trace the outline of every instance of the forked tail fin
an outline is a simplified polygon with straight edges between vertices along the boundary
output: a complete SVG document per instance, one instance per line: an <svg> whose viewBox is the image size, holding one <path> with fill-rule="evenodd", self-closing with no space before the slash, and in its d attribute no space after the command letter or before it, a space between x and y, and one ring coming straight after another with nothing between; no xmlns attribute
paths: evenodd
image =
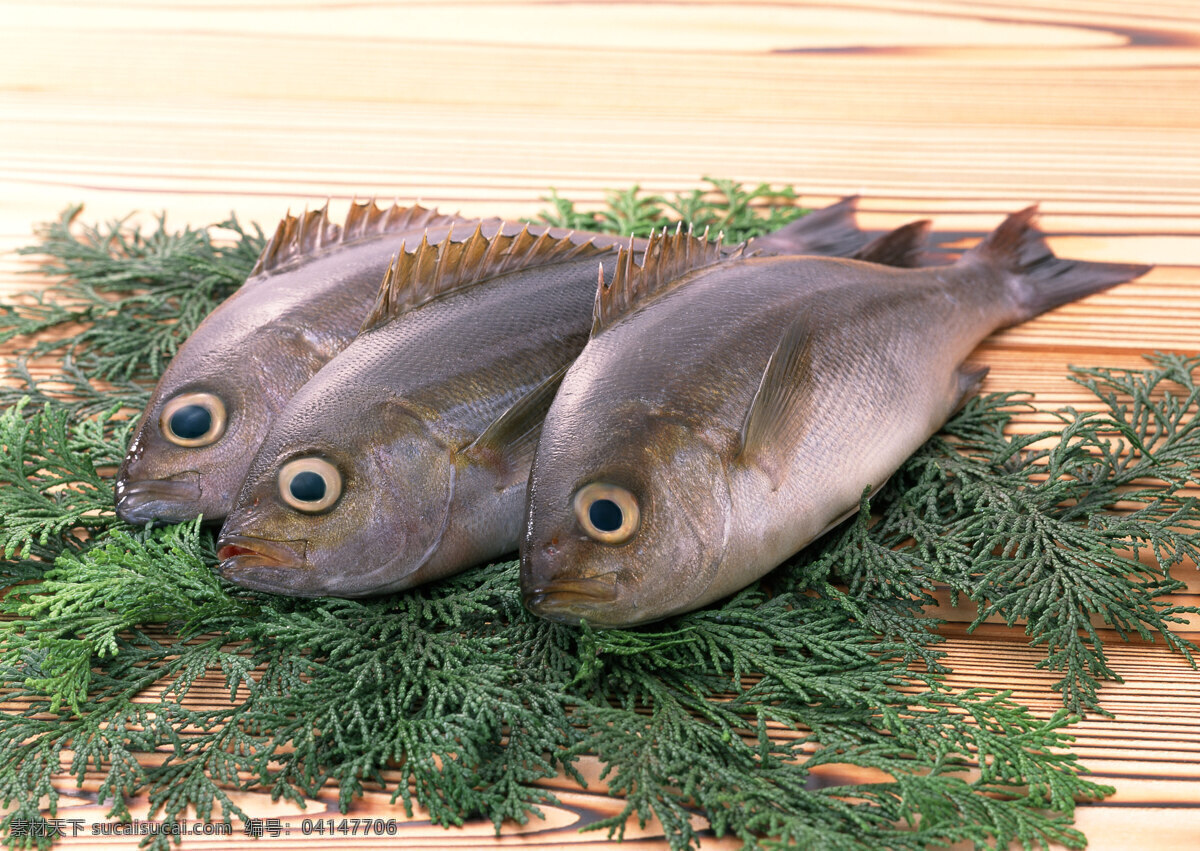
<svg viewBox="0 0 1200 851"><path fill-rule="evenodd" d="M858 196L849 196L830 206L813 211L799 219L775 231L750 240L748 244L748 252L769 255L796 255L851 256L869 242L869 236L857 226L855 218Z"/></svg>
<svg viewBox="0 0 1200 851"><path fill-rule="evenodd" d="M958 265L985 264L1003 272L1018 311L1011 324L1016 324L1061 305L1141 276L1151 269L1150 265L1108 263L1066 259L1055 256L1046 243L1043 235L1033 223L1037 210L1036 205L1011 215L983 240L960 258Z"/></svg>

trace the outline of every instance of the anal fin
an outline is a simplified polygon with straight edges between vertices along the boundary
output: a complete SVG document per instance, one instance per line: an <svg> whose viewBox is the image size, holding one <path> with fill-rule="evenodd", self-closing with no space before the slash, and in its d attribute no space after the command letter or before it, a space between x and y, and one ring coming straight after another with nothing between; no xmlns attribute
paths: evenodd
<svg viewBox="0 0 1200 851"><path fill-rule="evenodd" d="M769 360L742 427L739 459L758 467L770 477L774 489L778 489L786 472L789 461L802 442L811 422L803 409L808 404L812 375L813 346L810 325L803 319L798 319L788 327Z"/></svg>
<svg viewBox="0 0 1200 851"><path fill-rule="evenodd" d="M954 407L954 411L961 409L971 395L977 392L990 369L989 366L966 362L960 365L956 373L958 397Z"/></svg>
<svg viewBox="0 0 1200 851"><path fill-rule="evenodd" d="M502 490L527 478L534 456L545 416L569 367L568 362L514 403L461 452L471 460L494 469L498 473L497 489Z"/></svg>

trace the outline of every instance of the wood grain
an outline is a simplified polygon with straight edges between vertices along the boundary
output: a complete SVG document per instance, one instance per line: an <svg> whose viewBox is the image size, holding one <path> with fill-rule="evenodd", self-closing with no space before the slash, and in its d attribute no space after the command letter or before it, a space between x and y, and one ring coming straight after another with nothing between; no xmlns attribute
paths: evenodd
<svg viewBox="0 0 1200 851"><path fill-rule="evenodd" d="M414 198L470 213L530 215L550 187L595 206L607 189L637 184L654 193L691 189L703 174L798 186L814 206L851 191L863 194L863 223L879 228L926 215L963 245L1018 207L1040 200L1053 248L1063 256L1159 264L1144 278L992 337L973 358L992 366L984 390L1033 390L1035 407L1013 425L1025 433L1053 427L1058 406L1092 404L1065 376L1069 364L1137 368L1149 350L1200 351L1200 7L1188 0L1128 4L1112 0L872 1L851 2L489 3L331 3L326 0L202 0L178 5L111 0L9 0L0 8L0 300L42 283L12 250L31 241L30 227L78 201L92 220L167 209L174 225L218 222L232 210L269 228L287 208L367 196ZM1117 795L1078 814L1093 849L1195 848L1200 821L1200 675L1158 644L1126 643L1106 632L1107 651L1126 680L1103 691L1116 720L1090 719L1079 726L1077 751ZM940 604L954 684L1004 686L1042 713L1052 712L1056 698L1019 628L988 623L967 634L974 611ZM525 827L508 824L498 839L484 823L449 831L430 826L418 812L399 827L405 847L608 847L601 834L574 831L619 807L594 784L585 792L561 784L563 805ZM321 840L299 836L300 819L335 815L336 791L328 789L304 811L255 795L237 796L247 811L293 829L289 837L187 837L184 848L312 847ZM92 776L80 791L64 777L61 817L106 822ZM404 818L384 796L368 793L353 815ZM658 827L633 825L627 848L662 848ZM1185 565L1180 604L1200 601L1195 566ZM131 847L128 837L66 839L77 847ZM375 847L400 840L339 836L339 847ZM216 686L195 689L193 700L222 701ZM712 837L704 847L737 847Z"/></svg>

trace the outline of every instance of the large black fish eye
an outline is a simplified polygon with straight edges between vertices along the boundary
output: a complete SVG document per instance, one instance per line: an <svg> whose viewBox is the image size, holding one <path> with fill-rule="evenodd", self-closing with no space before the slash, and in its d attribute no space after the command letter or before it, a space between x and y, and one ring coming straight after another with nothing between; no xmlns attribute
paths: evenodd
<svg viewBox="0 0 1200 851"><path fill-rule="evenodd" d="M214 443L223 436L226 426L226 409L220 398L210 393L183 393L171 399L164 405L160 418L160 428L164 438L177 445L187 447L202 447Z"/></svg>
<svg viewBox="0 0 1200 851"><path fill-rule="evenodd" d="M199 405L188 405L176 410L169 420L169 430L177 437L194 440L208 433L211 428L212 416L210 411Z"/></svg>
<svg viewBox="0 0 1200 851"><path fill-rule="evenodd" d="M573 499L576 516L581 528L590 537L605 544L620 544L630 539L636 532L639 524L640 511L637 499L626 488L604 483L590 483L579 490Z"/></svg>
<svg viewBox="0 0 1200 851"><path fill-rule="evenodd" d="M287 505L296 510L306 513L321 513L332 507L340 497L342 490L342 476L335 466L323 458L309 456L290 460L281 466L278 476L280 496Z"/></svg>
<svg viewBox="0 0 1200 851"><path fill-rule="evenodd" d="M602 532L611 533L617 531L623 523L623 513L619 505L611 499L601 498L592 502L588 509L588 515L592 525Z"/></svg>
<svg viewBox="0 0 1200 851"><path fill-rule="evenodd" d="M309 471L305 471L296 475L291 481L289 488L291 495L297 500L305 502L315 502L320 500L325 496L327 488L325 481L319 474Z"/></svg>

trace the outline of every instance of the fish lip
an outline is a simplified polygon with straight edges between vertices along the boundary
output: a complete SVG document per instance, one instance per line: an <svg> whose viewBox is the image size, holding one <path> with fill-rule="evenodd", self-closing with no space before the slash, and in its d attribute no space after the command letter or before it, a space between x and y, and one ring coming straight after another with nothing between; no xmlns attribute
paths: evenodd
<svg viewBox="0 0 1200 851"><path fill-rule="evenodd" d="M588 618L594 607L614 602L618 596L615 572L593 577L555 579L523 591L523 600L526 608L543 618L558 622L576 624Z"/></svg>
<svg viewBox="0 0 1200 851"><path fill-rule="evenodd" d="M132 525L143 525L149 522L180 522L193 519L201 513L194 505L202 496L198 470L180 472L167 478L131 481L119 477L115 490L115 507L118 518Z"/></svg>
<svg viewBox="0 0 1200 851"><path fill-rule="evenodd" d="M263 569L297 569L306 566L307 540L279 541L244 535L230 534L220 536L217 542L218 568L223 576L241 584L244 577L231 575L246 571L255 571Z"/></svg>

